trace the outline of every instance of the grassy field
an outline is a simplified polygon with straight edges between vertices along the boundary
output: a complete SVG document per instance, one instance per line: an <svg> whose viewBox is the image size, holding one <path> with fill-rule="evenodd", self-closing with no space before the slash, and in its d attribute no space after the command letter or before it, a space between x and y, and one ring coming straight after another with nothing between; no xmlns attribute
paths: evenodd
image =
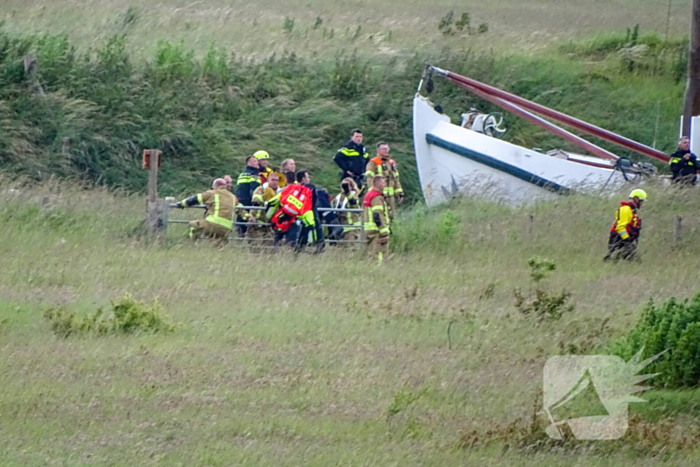
<svg viewBox="0 0 700 467"><path fill-rule="evenodd" d="M0 440L0 466L153 465L169 466L310 465L696 466L700 458L698 389L647 391L648 404L631 404L630 431L615 442L553 442L546 438L541 410L543 365L552 355L604 353L636 323L646 302L694 296L700 267L700 203L695 193L649 185L639 264L606 264L601 262L614 209L627 193L604 199L573 196L516 210L467 198L430 211L421 205L411 141L411 98L426 59L664 150L673 148L683 88L690 0L671 2L670 39L665 41L668 5L665 0L619 0L458 2L450 1L170 1L64 0L49 2L2 0L0 8L0 134ZM327 250L323 255L257 254L233 246L221 251L184 240L182 227L173 227L155 244L141 237L145 172L140 169L140 149L160 146L165 155L160 194L179 196L209 185L212 177L239 171L245 156L264 146L277 162L291 156L333 191L338 176L330 159L352 127L364 127L369 145L384 138L399 162L410 202L401 213L392 238L393 259L380 269L367 262L362 251ZM178 325L172 333L57 335L44 315L50 309L88 317L128 293L145 304L157 299L166 317ZM557 320L539 321L515 308L514 289L533 293L527 261L535 256L551 258L558 267L545 284L552 293L567 290L576 309ZM453 117L472 106L491 107L440 81L433 97ZM506 138L523 146L558 147L562 143L513 118ZM471 14L472 26L488 23L487 33L444 35L437 26L449 11ZM23 57L35 54L40 67L35 79L24 72ZM683 216L683 242L673 243L674 216ZM624 31L639 23L643 35L635 42ZM629 59L629 48L641 44L647 51Z"/></svg>
<svg viewBox="0 0 700 467"><path fill-rule="evenodd" d="M550 355L600 352L633 325L646 301L694 295L700 263L698 204L696 196L651 186L645 210L640 264L604 264L605 241L617 199L566 198L517 210L469 199L431 212L420 207L404 212L396 228L394 260L379 269L367 263L360 252L329 251L322 256L257 255L232 247L222 251L184 241L182 231L174 227L160 244L150 245L137 237L143 203L140 197L81 190L62 184L18 187L4 180L0 186L0 226L2 269L0 276L0 463L4 466L51 465L161 465L165 466L286 465L517 465L558 466L697 465L698 392L653 391L645 394L650 404L631 404L632 426L622 441L550 443L543 434L544 420L532 416L541 403L542 367ZM64 307L81 315L90 314L127 292L146 303L157 297L166 315L179 326L172 334L56 337L43 315L47 308ZM556 321L538 322L514 309L513 288L531 289L526 261L536 255L552 258L558 267L547 287L571 291L575 310ZM671 240L674 215L684 216L684 241L675 247ZM528 215L535 218L533 234L527 232Z"/></svg>
<svg viewBox="0 0 700 467"><path fill-rule="evenodd" d="M202 55L212 43L243 56L266 56L273 52L293 51L303 55L331 56L339 51L357 49L368 54L389 56L439 50L443 46L507 50L529 50L594 33L620 31L640 23L642 30L665 34L669 24L671 35L685 35L690 27L690 0L672 0L669 21L667 0L527 0L523 1L505 0L491 2L440 0L429 2L418 0L345 1L297 0L289 1L269 0L253 2L234 0L124 2L116 0L58 0L50 2L37 1L3 0L0 15L14 31L65 33L81 47L88 47L115 34L126 33L134 50L150 52L158 40L182 41ZM438 30L438 23L451 9L459 18L463 12L470 13L473 26L487 22L490 32L477 37L462 33L447 37Z"/></svg>

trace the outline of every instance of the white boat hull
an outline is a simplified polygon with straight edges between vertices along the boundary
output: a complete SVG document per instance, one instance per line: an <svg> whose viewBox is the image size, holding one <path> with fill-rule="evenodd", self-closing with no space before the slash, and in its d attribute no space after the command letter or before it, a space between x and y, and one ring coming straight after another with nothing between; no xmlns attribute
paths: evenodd
<svg viewBox="0 0 700 467"><path fill-rule="evenodd" d="M610 168L593 166L551 156L531 150L451 124L448 116L436 112L428 99L416 94L413 111L414 145L420 181L426 203L430 206L444 202L460 193L464 193L516 205L552 197L573 191L598 192L605 187L612 189L618 188L626 181L623 174Z"/></svg>

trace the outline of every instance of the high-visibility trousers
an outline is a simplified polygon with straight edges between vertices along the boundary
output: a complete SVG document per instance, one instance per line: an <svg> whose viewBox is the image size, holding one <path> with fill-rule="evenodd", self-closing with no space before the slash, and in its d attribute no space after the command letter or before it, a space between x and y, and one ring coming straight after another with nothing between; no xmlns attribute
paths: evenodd
<svg viewBox="0 0 700 467"><path fill-rule="evenodd" d="M211 223L204 219L192 221L189 224L189 234L190 238L197 239L201 237L206 237L211 238L216 241L217 244L222 245L227 243L231 230L223 226Z"/></svg>
<svg viewBox="0 0 700 467"><path fill-rule="evenodd" d="M368 252L371 260L379 263L380 264L388 257L389 247L389 237L387 236L381 237L378 231L367 232Z"/></svg>

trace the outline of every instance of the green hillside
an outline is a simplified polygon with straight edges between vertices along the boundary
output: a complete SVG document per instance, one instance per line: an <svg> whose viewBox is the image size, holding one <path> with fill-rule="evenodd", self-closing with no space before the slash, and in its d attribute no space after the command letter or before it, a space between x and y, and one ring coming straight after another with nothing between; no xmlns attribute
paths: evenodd
<svg viewBox="0 0 700 467"><path fill-rule="evenodd" d="M338 170L332 162L333 153L346 141L352 128L363 128L370 151L376 142L384 139L392 145L394 157L401 165L410 200L420 199L412 150L411 101L426 60L521 95L665 151L673 149L687 63L684 40L663 40L657 35L631 32L566 43L539 54L447 49L428 55L417 53L408 58L363 58L353 53L339 53L334 60L316 60L290 52L257 60L241 58L231 51L211 46L200 59L186 45L160 41L149 58L131 57L127 47L132 38L119 34L84 51L74 48L67 36L29 36L12 33L5 28L0 30L0 166L5 172L42 180L54 175L137 192L145 187L145 174L140 168L140 153L143 148L162 148L164 155L162 194L176 195L210 185L212 177L239 173L247 156L259 149L268 149L276 163L290 156L314 173L314 181L335 189ZM550 149L567 145L522 121L509 118L507 139L524 146ZM468 107L491 108L452 85L440 82L433 98L456 118Z"/></svg>

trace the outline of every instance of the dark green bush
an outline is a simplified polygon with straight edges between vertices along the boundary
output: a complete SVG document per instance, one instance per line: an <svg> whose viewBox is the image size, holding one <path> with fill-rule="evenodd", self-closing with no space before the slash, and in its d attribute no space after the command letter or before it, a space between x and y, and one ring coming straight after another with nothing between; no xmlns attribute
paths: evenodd
<svg viewBox="0 0 700 467"><path fill-rule="evenodd" d="M121 299L112 302L108 314L101 308L91 315L80 317L74 312L64 308L51 308L46 311L44 316L50 322L51 328L58 337L66 338L74 334L94 334L98 335L115 334L131 334L137 332L144 332L153 333L174 331L174 326L167 318L162 316L159 304L155 301L151 306L139 302L133 299L130 294L125 294Z"/></svg>
<svg viewBox="0 0 700 467"><path fill-rule="evenodd" d="M628 334L612 345L612 352L627 360L643 348L642 358L648 358L667 350L669 351L650 365L647 373L662 373L654 379L656 387L663 386L668 388L695 387L700 383L700 293L689 300L680 301L675 298L671 298L661 306L657 306L651 301L647 304L638 323Z"/></svg>

